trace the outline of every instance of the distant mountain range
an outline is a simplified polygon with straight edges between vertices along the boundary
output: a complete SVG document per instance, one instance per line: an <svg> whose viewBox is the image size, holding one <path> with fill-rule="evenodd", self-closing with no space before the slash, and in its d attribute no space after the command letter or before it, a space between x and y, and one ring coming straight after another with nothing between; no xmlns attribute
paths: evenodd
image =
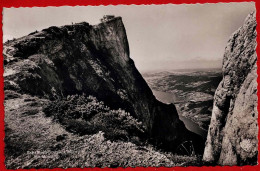
<svg viewBox="0 0 260 171"><path fill-rule="evenodd" d="M147 68L143 68L139 67L138 69L143 73L148 72L158 72L163 71L180 70L184 70L188 69L189 70L208 69L213 68L220 69L222 66L222 59L218 59L220 58L210 60L210 59L200 57L196 57L196 58L181 60L176 60L162 61L158 61L153 67Z"/></svg>

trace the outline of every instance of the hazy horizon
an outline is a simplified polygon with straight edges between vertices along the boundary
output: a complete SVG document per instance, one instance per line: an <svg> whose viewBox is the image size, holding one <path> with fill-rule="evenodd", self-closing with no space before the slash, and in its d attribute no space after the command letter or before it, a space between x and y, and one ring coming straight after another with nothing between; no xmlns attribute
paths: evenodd
<svg viewBox="0 0 260 171"><path fill-rule="evenodd" d="M175 5L171 4L165 5L128 5L108 6L81 6L71 7L67 6L59 7L45 7L23 8L4 8L3 13L3 41L24 36L36 30L41 30L47 27L54 26L58 26L85 21L93 25L98 24L103 15L109 14L122 17L126 30L130 48L130 56L134 61L138 70L142 72L185 69L212 68L221 68L224 50L228 40L232 33L240 27L249 13L255 10L254 2L237 3L198 4L188 4Z"/></svg>

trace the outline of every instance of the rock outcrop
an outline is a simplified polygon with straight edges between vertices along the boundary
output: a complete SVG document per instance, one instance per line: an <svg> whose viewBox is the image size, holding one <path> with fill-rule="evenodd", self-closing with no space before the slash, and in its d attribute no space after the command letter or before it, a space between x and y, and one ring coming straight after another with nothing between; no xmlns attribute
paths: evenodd
<svg viewBox="0 0 260 171"><path fill-rule="evenodd" d="M223 79L219 85L215 93L211 122L209 127L206 145L204 152L203 161L217 163L221 165L236 165L257 164L258 145L258 130L257 93L257 67L256 63L257 59L256 50L256 24L255 11L247 17L243 26L236 31L231 37L225 50L222 69L223 73Z"/></svg>
<svg viewBox="0 0 260 171"><path fill-rule="evenodd" d="M174 150L178 144L184 140L193 136L185 127L182 121L180 121L174 104L167 105L156 100L152 92L136 68L133 61L130 57L128 42L124 26L121 17L116 17L109 20L93 26L85 22L72 25L68 25L60 27L52 27L32 33L27 36L4 43L4 62L5 90L12 90L20 93L33 95L42 98L55 99L73 94L83 94L92 95L103 101L110 107L115 109L121 108L131 113L131 115L143 122L144 126L149 137L170 150Z"/></svg>

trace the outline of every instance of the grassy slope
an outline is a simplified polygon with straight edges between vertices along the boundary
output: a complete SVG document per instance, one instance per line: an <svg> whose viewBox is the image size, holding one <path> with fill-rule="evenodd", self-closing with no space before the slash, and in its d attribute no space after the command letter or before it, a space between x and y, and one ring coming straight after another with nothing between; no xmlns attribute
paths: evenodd
<svg viewBox="0 0 260 171"><path fill-rule="evenodd" d="M144 166L142 167L152 166L156 167L161 166L167 166L165 167L176 166L200 165L199 159L195 157L179 156L167 153L160 152L149 145L145 146L138 146L130 142L126 142L118 141L114 142L106 139L103 132L99 132L93 135L88 135L80 136L67 131L59 124L54 122L52 118L47 118L42 111L42 107L49 101L45 99L41 99L27 95L22 95L9 91L5 91L5 130L6 134L5 141L6 145L5 152L6 159L5 163L7 168L11 169L22 168L51 168L60 167L64 168L73 167L131 167Z"/></svg>

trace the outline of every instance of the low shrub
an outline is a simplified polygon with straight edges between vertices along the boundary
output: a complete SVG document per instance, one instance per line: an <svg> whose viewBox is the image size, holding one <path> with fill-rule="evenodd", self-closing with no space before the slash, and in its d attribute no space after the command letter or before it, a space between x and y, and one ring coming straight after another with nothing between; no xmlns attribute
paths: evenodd
<svg viewBox="0 0 260 171"><path fill-rule="evenodd" d="M144 130L143 126L141 122L134 118L127 112L121 109L116 110L112 110L101 101L98 101L96 97L90 96L86 97L85 95L71 95L66 98L53 101L48 104L43 110L46 116L52 116L56 121L65 126L68 131L81 135L91 134L95 134L100 131L102 131L105 133L105 137L111 140L122 140L131 141L132 137L136 141L136 137L142 137Z"/></svg>
<svg viewBox="0 0 260 171"><path fill-rule="evenodd" d="M26 111L21 114L26 115L34 115L38 113L40 111L38 109L34 108L31 109Z"/></svg>
<svg viewBox="0 0 260 171"><path fill-rule="evenodd" d="M21 97L22 96L18 93L14 91L10 90L5 90L4 94L5 92L5 100L13 99Z"/></svg>

